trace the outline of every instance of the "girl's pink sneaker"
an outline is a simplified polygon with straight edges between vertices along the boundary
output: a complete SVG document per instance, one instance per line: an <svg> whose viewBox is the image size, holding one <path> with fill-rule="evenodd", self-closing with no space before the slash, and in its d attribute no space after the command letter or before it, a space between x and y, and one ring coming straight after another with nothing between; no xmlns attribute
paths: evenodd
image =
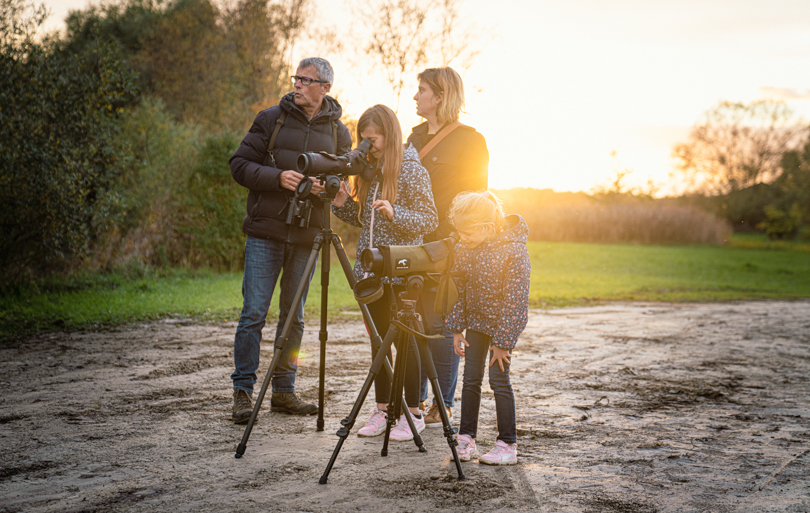
<svg viewBox="0 0 810 513"><path fill-rule="evenodd" d="M516 444L512 445L506 443L498 439L494 448L486 454L479 457L479 463L491 465L512 465L517 463L517 448Z"/></svg>
<svg viewBox="0 0 810 513"><path fill-rule="evenodd" d="M372 415L366 423L358 432L358 436L363 437L370 437L377 436L383 433L385 430L387 418L387 414L380 410L375 408L375 409Z"/></svg>
<svg viewBox="0 0 810 513"><path fill-rule="evenodd" d="M468 435L459 435L458 440L457 452L459 457L459 460L464 462L469 461L475 456L476 452L476 447L475 440Z"/></svg>

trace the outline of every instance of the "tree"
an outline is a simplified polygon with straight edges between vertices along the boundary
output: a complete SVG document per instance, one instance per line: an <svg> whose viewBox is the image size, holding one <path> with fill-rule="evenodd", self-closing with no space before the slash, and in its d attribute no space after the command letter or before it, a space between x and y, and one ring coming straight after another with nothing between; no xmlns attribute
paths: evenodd
<svg viewBox="0 0 810 513"><path fill-rule="evenodd" d="M808 139L803 148L799 150L786 152L781 161L782 174L771 184L771 203L764 208L765 218L758 227L766 232L770 238L793 238L805 228L805 236L810 236L810 231L805 227L810 226L810 139Z"/></svg>
<svg viewBox="0 0 810 513"><path fill-rule="evenodd" d="M258 110L276 103L282 94L292 88L288 82L289 68L286 58L303 28L313 0L237 0L221 2L213 0L126 0L72 12L67 21L66 46L75 53L84 55L93 44L96 34L117 42L131 66L137 73L142 96L159 97L178 122L197 124L215 131L226 129L244 130Z"/></svg>
<svg viewBox="0 0 810 513"><path fill-rule="evenodd" d="M476 56L480 53L481 33L475 26L463 24L458 12L462 0L443 0L439 6L414 0L369 0L362 11L364 23L371 33L364 49L366 55L379 62L394 93L397 113L406 78L414 75L429 63L438 66L453 65L463 70L469 68Z"/></svg>
<svg viewBox="0 0 810 513"><path fill-rule="evenodd" d="M24 53L29 46L34 43L31 39L50 13L44 4L38 5L20 0L0 0L0 45L3 49L4 56L11 56L15 54Z"/></svg>
<svg viewBox="0 0 810 513"><path fill-rule="evenodd" d="M397 112L406 74L415 72L427 62L426 49L431 40L425 28L429 8L414 0L370 0L363 15L363 20L371 31L371 35L365 49L367 55L379 61L394 92Z"/></svg>
<svg viewBox="0 0 810 513"><path fill-rule="evenodd" d="M441 62L443 66L455 65L463 70L468 70L481 51L480 41L482 36L486 37L485 31L473 24L465 25L459 14L459 8L464 0L442 0L439 16L441 23L438 52L441 57Z"/></svg>
<svg viewBox="0 0 810 513"><path fill-rule="evenodd" d="M749 104L725 102L706 112L703 118L691 129L688 142L676 145L672 155L678 160L677 169L682 172L696 189L709 194L725 194L758 184L772 182L779 174L780 164L783 154L796 148L809 131L785 104L768 101L757 101Z"/></svg>
<svg viewBox="0 0 810 513"><path fill-rule="evenodd" d="M2 0L3 30L0 51L0 287L13 284L29 276L50 272L86 253L95 235L96 207L115 176L123 156L114 147L119 110L134 93L132 75L122 63L116 45L97 40L93 59L66 53L56 40L35 43L33 36L44 20L43 10L23 0Z"/></svg>

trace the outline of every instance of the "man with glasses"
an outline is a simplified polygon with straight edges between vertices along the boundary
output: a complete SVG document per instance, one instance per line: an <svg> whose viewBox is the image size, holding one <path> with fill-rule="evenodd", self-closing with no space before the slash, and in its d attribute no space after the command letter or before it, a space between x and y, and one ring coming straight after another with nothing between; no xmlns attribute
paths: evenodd
<svg viewBox="0 0 810 513"><path fill-rule="evenodd" d="M278 105L262 111L256 117L251 128L230 160L231 173L235 181L248 189L247 212L242 228L247 237L245 248L245 269L242 289L244 302L235 337L234 348L235 369L231 376L234 393L232 419L236 424L247 423L252 412L252 394L258 368L262 333L276 283L280 276L279 313L275 337L279 336L292 305L293 297L301 280L306 280L306 287L292 323L286 344L272 377L271 411L302 415L317 415L318 406L301 401L294 388L299 350L304 327L303 312L308 286L314 272L303 276L314 238L323 226L323 203L315 196L324 189L315 179L309 197L312 205L308 228L298 221L288 224L288 213L295 190L303 176L295 170L298 154L309 151L344 154L350 150L352 142L350 132L340 120L342 109L336 100L327 95L332 85L333 69L326 59L312 57L301 61L292 79L294 91L284 96Z"/></svg>

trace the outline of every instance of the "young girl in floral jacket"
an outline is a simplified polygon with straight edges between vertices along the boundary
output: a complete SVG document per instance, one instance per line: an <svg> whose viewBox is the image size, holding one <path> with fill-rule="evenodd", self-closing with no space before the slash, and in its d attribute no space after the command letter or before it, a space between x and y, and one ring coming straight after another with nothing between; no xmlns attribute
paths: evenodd
<svg viewBox="0 0 810 513"><path fill-rule="evenodd" d="M495 448L479 458L479 462L494 465L517 464L516 424L514 395L509 377L511 352L527 323L531 264L527 249L528 229L526 222L518 215L504 216L500 201L493 193L487 191L461 193L454 200L447 215L458 232L461 241L456 247L454 272L462 276L457 279L459 298L444 324L454 335L454 351L465 358L458 453L461 461L469 461L476 453L476 440L483 376L488 361L489 371L489 382L495 397L498 433Z"/></svg>
<svg viewBox="0 0 810 513"><path fill-rule="evenodd" d="M370 159L381 171L369 182L358 176L351 176L351 192L344 182L340 191L333 202L333 211L339 219L362 228L357 245L357 261L353 270L358 280L366 275L360 265L359 257L364 249L383 245L421 245L424 235L437 229L438 217L434 203L429 175L420 162L418 153L412 145L403 148L401 127L395 113L385 105L375 105L364 112L358 121L357 132L358 140L367 139L371 142ZM391 382L387 374L381 371L375 378L376 407L367 422L358 432L358 436L377 436L385 430ZM417 431L422 432L426 427L419 405L419 387L420 363L415 354L409 350L406 362L405 397ZM381 336L385 337L389 327L391 298L387 286L383 297L368 305L373 322ZM389 437L395 441L411 440L413 435L403 413ZM395 283L393 288L395 295L405 287ZM372 358L377 354L372 346Z"/></svg>

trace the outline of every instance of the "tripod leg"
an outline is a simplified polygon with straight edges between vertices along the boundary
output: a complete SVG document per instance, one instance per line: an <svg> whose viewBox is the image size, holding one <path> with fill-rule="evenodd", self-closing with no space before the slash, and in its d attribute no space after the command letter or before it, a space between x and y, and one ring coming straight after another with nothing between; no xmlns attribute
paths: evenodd
<svg viewBox="0 0 810 513"><path fill-rule="evenodd" d="M410 344L410 336L405 332L391 325L389 333L394 330L398 331L398 335L396 344L397 352L390 394L391 401L388 406L388 418L381 457L387 456L391 430L398 422L400 414L404 414L412 434L415 445L419 448L419 452L426 452L421 436L417 431L413 418L407 407L407 401L403 400L404 381L407 371L408 348Z"/></svg>
<svg viewBox="0 0 810 513"><path fill-rule="evenodd" d="M328 295L330 264L330 246L327 242L323 247L322 255L321 286L320 332L319 330L320 351L319 374L319 403L318 416L316 424L317 431L324 431L324 395L326 352L326 344L328 337L327 325L328 307ZM328 240L332 239L330 231Z"/></svg>
<svg viewBox="0 0 810 513"><path fill-rule="evenodd" d="M356 282L352 267L344 250L340 237L334 233L332 236L332 242L335 246L336 254L351 288L354 289ZM369 331L372 345L375 349L379 349L382 343L382 339L372 319L367 305L358 303L366 325ZM383 367L390 380L393 381L393 370L390 361L390 357L384 361Z"/></svg>
<svg viewBox="0 0 810 513"><path fill-rule="evenodd" d="M358 396L349 415L341 421L341 428L336 432L339 439L338 443L334 450L326 469L319 481L320 484L326 484L328 477L345 440L348 437L366 398L377 375L380 371L384 364L388 363L388 357L390 352L390 348L396 334L394 331L390 331L382 345L379 349Z"/></svg>
<svg viewBox="0 0 810 513"><path fill-rule="evenodd" d="M438 408L442 422L444 433L451 451L458 473L458 480L467 480L463 472L456 447L458 443L448 417L439 383L428 340L417 337L422 362L425 366L427 375L429 379L437 402ZM417 325L417 331L421 331L421 325Z"/></svg>
<svg viewBox="0 0 810 513"><path fill-rule="evenodd" d="M320 235L316 237L300 283L293 299L292 305L280 335L275 341L274 346L274 354L257 398L250 418L246 427L241 441L237 448L235 458L241 458L245 452L247 442L250 436L254 424L271 380L272 375L278 363L281 354L285 347L292 322L296 314L307 283L308 278L312 271L323 241L323 239Z"/></svg>

